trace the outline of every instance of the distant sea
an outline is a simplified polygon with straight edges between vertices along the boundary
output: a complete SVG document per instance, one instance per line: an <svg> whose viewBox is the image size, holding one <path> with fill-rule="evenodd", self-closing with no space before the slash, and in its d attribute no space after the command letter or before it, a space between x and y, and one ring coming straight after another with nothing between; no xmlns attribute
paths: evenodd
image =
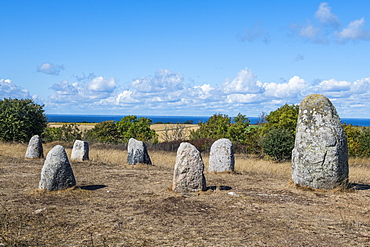
<svg viewBox="0 0 370 247"><path fill-rule="evenodd" d="M51 114L46 114L48 122L54 122L77 123L85 122L92 123L99 123L105 121L120 121L125 115L83 115ZM151 119L153 123L181 123L190 122L194 124L197 124L201 122L206 122L210 116L143 116L137 115L138 118L142 117L146 117ZM370 126L370 119L360 118L341 118L343 123L361 126ZM256 124L259 118L257 117L248 117L251 124Z"/></svg>

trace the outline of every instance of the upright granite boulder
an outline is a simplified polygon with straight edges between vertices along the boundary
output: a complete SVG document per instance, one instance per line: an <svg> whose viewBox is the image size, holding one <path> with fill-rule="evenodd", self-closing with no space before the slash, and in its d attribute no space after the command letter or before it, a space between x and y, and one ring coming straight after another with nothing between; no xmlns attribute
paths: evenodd
<svg viewBox="0 0 370 247"><path fill-rule="evenodd" d="M210 151L209 164L209 169L208 167L209 172L230 172L234 171L234 166L235 162L233 150L233 145L232 143L229 139L223 138L214 142L211 147Z"/></svg>
<svg viewBox="0 0 370 247"><path fill-rule="evenodd" d="M319 94L313 94L304 98L300 105L296 131L295 145L292 154L292 179L294 183L302 186L306 186L315 189L333 189L340 186L345 186L348 182L348 150L346 138L340 119L335 108L328 98Z"/></svg>
<svg viewBox="0 0 370 247"><path fill-rule="evenodd" d="M41 138L37 135L35 135L30 139L25 156L25 158L32 159L40 158L44 158L42 141Z"/></svg>
<svg viewBox="0 0 370 247"><path fill-rule="evenodd" d="M174 168L173 187L174 191L183 193L190 192L194 192L206 189L206 181L204 175L204 164L200 152L191 144L183 141L180 145L177 151L176 163Z"/></svg>
<svg viewBox="0 0 370 247"><path fill-rule="evenodd" d="M80 161L89 160L89 146L87 142L80 140L75 140L72 151L71 156L71 160L74 161Z"/></svg>
<svg viewBox="0 0 370 247"><path fill-rule="evenodd" d="M131 138L130 139L128 143L128 153L127 160L128 164L135 165L138 163L151 164L152 164L150 157L148 153L147 148L144 142L136 140L137 139Z"/></svg>
<svg viewBox="0 0 370 247"><path fill-rule="evenodd" d="M66 153L64 147L60 145L56 145L54 148L49 151L45 160L44 165L41 172L41 179L39 183L39 189L45 189L49 191L53 191L65 189L72 187L76 185L76 181L70 164Z"/></svg>

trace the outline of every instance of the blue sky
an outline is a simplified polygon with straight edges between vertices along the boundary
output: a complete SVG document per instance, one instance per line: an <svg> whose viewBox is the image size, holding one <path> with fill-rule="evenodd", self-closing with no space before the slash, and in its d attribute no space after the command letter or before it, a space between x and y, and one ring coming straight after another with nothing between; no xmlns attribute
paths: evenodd
<svg viewBox="0 0 370 247"><path fill-rule="evenodd" d="M370 118L370 108L367 107L370 97L370 2L366 0L325 2L312 0L292 1L202 0L123 1L115 0L80 1L0 0L0 98L33 98L38 104L44 104L45 113L56 113L138 115L193 115L206 116L221 113L233 116L240 112L250 117L257 116L264 112L268 113L284 104L298 104L307 94L320 93L331 99L341 117L357 117Z"/></svg>

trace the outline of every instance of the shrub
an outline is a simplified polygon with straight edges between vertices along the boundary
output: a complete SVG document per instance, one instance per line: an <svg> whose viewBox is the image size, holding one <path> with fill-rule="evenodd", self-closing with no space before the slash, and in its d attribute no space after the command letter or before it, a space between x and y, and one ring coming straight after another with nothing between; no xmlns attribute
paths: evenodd
<svg viewBox="0 0 370 247"><path fill-rule="evenodd" d="M75 140L80 140L82 137L82 132L81 132L76 124L66 124L60 127L56 127L46 128L46 129L42 135L42 139L46 142L61 141L67 142L71 142Z"/></svg>
<svg viewBox="0 0 370 247"><path fill-rule="evenodd" d="M128 142L130 138L134 138L138 140L153 143L157 143L158 141L158 136L155 131L150 128L152 121L151 119L143 117L140 117L139 119L135 116L126 116L116 123L118 132L122 137L124 141L124 142Z"/></svg>
<svg viewBox="0 0 370 247"><path fill-rule="evenodd" d="M112 121L105 121L95 125L94 128L93 128L89 130L85 133L84 138L90 141L94 142L107 143L114 144L119 143L123 141L121 136L119 132L118 133L117 125Z"/></svg>
<svg viewBox="0 0 370 247"><path fill-rule="evenodd" d="M365 157L369 157L370 155L370 129L369 127L365 127L353 126L350 124L348 125L344 124L343 127L346 134L348 149L348 153L350 156Z"/></svg>
<svg viewBox="0 0 370 247"><path fill-rule="evenodd" d="M261 145L263 149L264 153L274 158L274 160L278 161L279 162L291 158L292 149L294 148L294 141L295 137L291 130L282 128L274 128L270 130L269 130L264 137L261 142Z"/></svg>
<svg viewBox="0 0 370 247"><path fill-rule="evenodd" d="M44 113L43 106L34 103L32 99L12 99L8 99L0 100L0 140L7 141L16 141L27 142L34 135L41 135L46 127L47 125L47 119Z"/></svg>

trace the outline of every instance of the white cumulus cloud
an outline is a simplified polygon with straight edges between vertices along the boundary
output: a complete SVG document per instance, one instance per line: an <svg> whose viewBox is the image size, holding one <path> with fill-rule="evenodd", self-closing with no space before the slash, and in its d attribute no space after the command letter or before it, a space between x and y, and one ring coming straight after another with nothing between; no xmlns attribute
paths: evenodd
<svg viewBox="0 0 370 247"><path fill-rule="evenodd" d="M86 82L75 82L71 83L67 81L63 81L54 84L51 88L55 92L49 98L48 104L58 103L62 102L67 103L74 103L78 102L85 103L97 103L101 100L107 99L112 96L116 87L116 83L114 78L106 78L99 76L101 77L96 77Z"/></svg>
<svg viewBox="0 0 370 247"><path fill-rule="evenodd" d="M370 40L370 31L365 29L365 20L366 19L362 18L351 22L348 26L338 33L337 34L339 41L343 43L348 41L365 40Z"/></svg>
<svg viewBox="0 0 370 247"><path fill-rule="evenodd" d="M93 78L90 82L89 82L87 86L89 90L97 92L113 92L116 87L116 80L113 78L109 78L105 79L105 78L101 76Z"/></svg>
<svg viewBox="0 0 370 247"><path fill-rule="evenodd" d="M37 72L39 72L51 75L60 75L58 74L62 71L60 70L64 70L64 66L62 65L55 65L52 63L44 63L37 68Z"/></svg>
<svg viewBox="0 0 370 247"><path fill-rule="evenodd" d="M345 91L349 91L351 88L351 83L346 81L338 81L334 79L330 79L322 82L318 85L318 89L323 92L334 92Z"/></svg>
<svg viewBox="0 0 370 247"><path fill-rule="evenodd" d="M157 93L165 91L183 90L183 81L184 79L182 73L174 73L168 70L161 69L156 72L155 77L144 77L138 78L131 83L131 87L135 89L136 91L146 93Z"/></svg>
<svg viewBox="0 0 370 247"><path fill-rule="evenodd" d="M256 77L253 73L249 68L244 68L246 69L241 70L235 78L231 81L227 80L223 82L222 88L223 86L223 90L226 94L233 93L258 93L262 91L263 90L260 85L260 83L256 81Z"/></svg>
<svg viewBox="0 0 370 247"><path fill-rule="evenodd" d="M300 97L304 92L308 85L305 81L305 80L297 76L293 76L287 83L277 83L273 82L269 83L264 83L263 85L266 91L265 92L265 96L270 97L288 99L296 99Z"/></svg>
<svg viewBox="0 0 370 247"><path fill-rule="evenodd" d="M31 97L28 90L26 89L24 89L16 85L9 79L0 79L0 99L7 98L23 98L23 99L27 98L31 98Z"/></svg>

